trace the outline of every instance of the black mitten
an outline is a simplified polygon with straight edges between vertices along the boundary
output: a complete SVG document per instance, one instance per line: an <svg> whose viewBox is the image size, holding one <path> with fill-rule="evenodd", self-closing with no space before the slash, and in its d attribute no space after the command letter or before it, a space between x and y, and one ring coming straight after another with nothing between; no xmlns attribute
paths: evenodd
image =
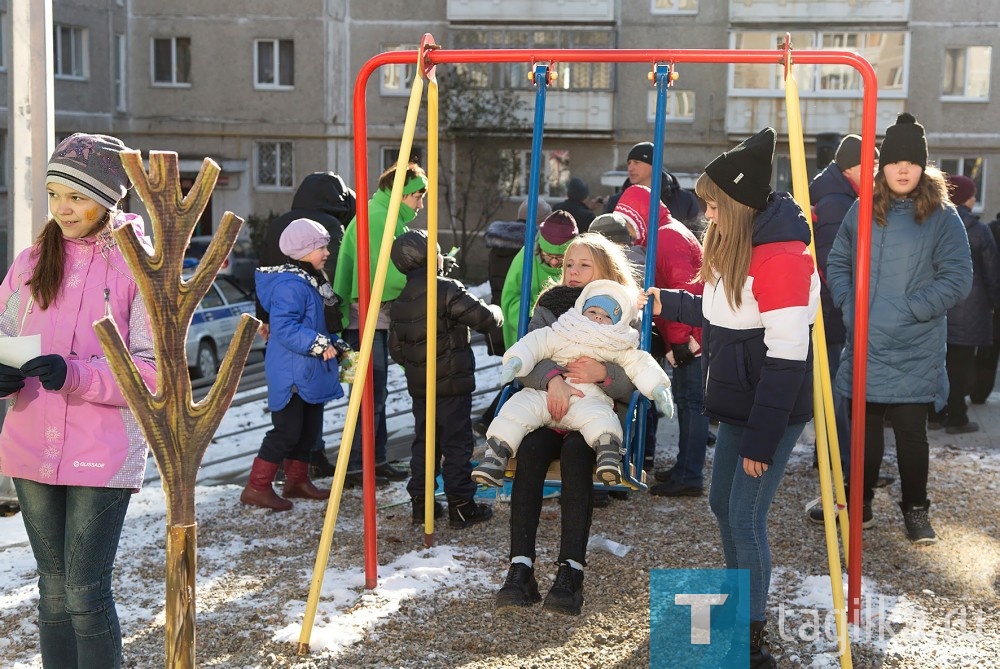
<svg viewBox="0 0 1000 669"><path fill-rule="evenodd" d="M44 389L52 391L60 390L65 383L67 372L67 365L65 359L57 354L48 354L34 358L23 364L20 371L26 376L33 376L38 377Z"/></svg>
<svg viewBox="0 0 1000 669"><path fill-rule="evenodd" d="M675 366L677 368L681 368L695 360L695 355L690 350L689 346L686 344L671 344L671 350L673 354Z"/></svg>
<svg viewBox="0 0 1000 669"><path fill-rule="evenodd" d="M18 368L13 367L0 363L0 396L8 396L20 390L24 385L24 376Z"/></svg>
<svg viewBox="0 0 1000 669"><path fill-rule="evenodd" d="M443 261L442 276L449 276L460 267L456 257L449 255L443 255Z"/></svg>

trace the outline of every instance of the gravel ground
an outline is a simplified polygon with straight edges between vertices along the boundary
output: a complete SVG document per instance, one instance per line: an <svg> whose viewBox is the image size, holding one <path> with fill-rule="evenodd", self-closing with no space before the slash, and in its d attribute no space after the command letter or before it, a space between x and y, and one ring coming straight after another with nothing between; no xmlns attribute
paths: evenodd
<svg viewBox="0 0 1000 669"><path fill-rule="evenodd" d="M360 641L341 651L296 656L294 644L274 641L275 631L301 620L287 609L305 600L322 524L322 503L298 503L293 511L279 515L244 509L238 503L239 487L223 485L199 500L198 665L205 667L464 667L470 669L508 667L643 667L649 664L649 570L653 568L715 568L724 563L707 497L671 499L636 494L596 511L592 532L632 548L623 558L602 550L589 551L583 614L577 618L552 615L539 608L495 614L491 598L505 576L510 507L497 502L493 521L460 532L439 525L435 543L455 550L466 574L431 595L403 600L397 612L376 622ZM854 667L994 667L1000 654L1000 553L997 506L1000 459L989 438L958 437L932 432L931 519L942 540L934 546L915 548L906 540L898 507L899 482L877 493L874 508L877 526L865 532L864 563L865 587L882 595L872 599L873 618L852 645ZM771 646L782 667L837 667L834 642L816 637L810 607L829 607L829 580L822 527L804 521L803 505L819 493L809 443L797 447L771 513L771 541L775 570L770 599ZM150 520L148 527L128 525L126 531L146 533L150 540L140 552L120 553L118 595L126 637L125 666L144 669L163 665L163 527ZM360 491L345 492L330 558L330 569L361 572L363 563ZM408 504L379 511L379 558L382 565L422 548L422 530L411 527ZM16 639L0 647L5 658L29 657L34 638L31 607L24 603L0 609L0 639ZM552 499L545 503L539 537L538 575L543 595L554 577L560 506ZM380 494L380 503L406 498L401 483ZM351 612L360 615L380 597L378 590L359 600ZM894 450L889 447L885 472L894 473ZM658 454L667 465L672 448ZM661 444L675 440L661 431Z"/></svg>

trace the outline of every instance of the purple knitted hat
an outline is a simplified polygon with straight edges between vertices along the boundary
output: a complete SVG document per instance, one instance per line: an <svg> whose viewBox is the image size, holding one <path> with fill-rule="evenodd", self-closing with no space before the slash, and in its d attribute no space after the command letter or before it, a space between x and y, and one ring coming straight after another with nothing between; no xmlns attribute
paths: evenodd
<svg viewBox="0 0 1000 669"><path fill-rule="evenodd" d="M46 183L57 183L73 189L89 197L108 209L114 208L125 195L131 185L118 152L127 148L121 140L107 135L80 133L75 133L59 143L48 162Z"/></svg>

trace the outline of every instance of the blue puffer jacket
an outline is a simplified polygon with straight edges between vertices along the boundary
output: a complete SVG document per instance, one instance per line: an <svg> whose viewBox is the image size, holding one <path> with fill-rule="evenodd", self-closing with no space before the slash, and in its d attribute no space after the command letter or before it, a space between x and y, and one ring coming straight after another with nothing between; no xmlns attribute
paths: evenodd
<svg viewBox="0 0 1000 669"><path fill-rule="evenodd" d="M968 346L990 346L993 341L993 310L1000 307L1000 255L990 229L964 205L958 205L957 210L965 225L971 251L973 267L973 285L968 297L947 311L947 341L949 345Z"/></svg>
<svg viewBox="0 0 1000 669"><path fill-rule="evenodd" d="M843 173L835 162L831 162L809 185L809 196L813 206L813 224L817 265L822 279L821 292L825 337L828 344L842 347L847 336L840 311L834 307L826 279L828 255L838 231L846 214L857 199L858 195L852 183Z"/></svg>
<svg viewBox="0 0 1000 669"><path fill-rule="evenodd" d="M324 301L319 291L316 279L292 264L259 268L256 273L256 290L261 305L270 315L270 332L265 359L265 369L268 385L268 408L272 411L279 411L287 405L293 392L297 392L306 403L321 404L344 396L339 380L339 366L336 358L324 361L322 357L324 350L338 338L327 331L324 316Z"/></svg>
<svg viewBox="0 0 1000 669"><path fill-rule="evenodd" d="M934 402L938 408L943 407L948 391L945 367L946 341L946 311L968 295L972 285L972 262L965 228L953 206L942 207L920 223L916 222L914 201L900 198L890 204L885 227L872 222L866 396L868 402L902 404ZM849 335L835 383L835 390L845 396L852 396L854 355L853 332L855 305L855 263L858 233L858 206L856 202L845 218L828 257L828 281L835 306L841 309Z"/></svg>

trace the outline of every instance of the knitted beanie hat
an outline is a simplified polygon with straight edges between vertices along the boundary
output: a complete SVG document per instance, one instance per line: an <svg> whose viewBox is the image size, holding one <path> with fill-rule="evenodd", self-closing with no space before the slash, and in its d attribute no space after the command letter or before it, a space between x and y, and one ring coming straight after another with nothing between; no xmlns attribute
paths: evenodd
<svg viewBox="0 0 1000 669"><path fill-rule="evenodd" d="M280 235L279 242L279 249L285 255L295 260L300 260L313 251L328 246L331 239L330 235L326 228L317 222L306 218L299 218L291 222Z"/></svg>
<svg viewBox="0 0 1000 669"><path fill-rule="evenodd" d="M635 244L644 247L648 238L649 220L649 210L651 195L651 191L649 187L642 185L632 185L625 189L614 209L615 213L621 214L635 231ZM659 215L654 225L656 230L661 225L666 223L670 214L666 206L659 202Z"/></svg>
<svg viewBox="0 0 1000 669"><path fill-rule="evenodd" d="M641 142L634 145L630 150L627 159L629 161L634 160L652 165L653 161L653 144L650 142Z"/></svg>
<svg viewBox="0 0 1000 669"><path fill-rule="evenodd" d="M545 200L538 196L536 207L536 221L542 220L552 212L552 208ZM517 216L518 220L526 221L527 217L527 213L529 200L525 199L519 207Z"/></svg>
<svg viewBox="0 0 1000 669"><path fill-rule="evenodd" d="M556 210L548 215L539 226L538 244L544 252L554 255L561 255L565 253L570 241L578 235L578 230L576 222L572 214L563 210Z"/></svg>
<svg viewBox="0 0 1000 669"><path fill-rule="evenodd" d="M590 307L597 307L604 311L614 324L620 323L623 311L621 307L615 299L609 295L602 295L591 296L583 305L582 312L586 312Z"/></svg>
<svg viewBox="0 0 1000 669"><path fill-rule="evenodd" d="M768 127L716 158L706 166L705 171L721 190L738 202L758 210L764 209L772 191L770 183L773 158L776 142L776 131L772 128Z"/></svg>
<svg viewBox="0 0 1000 669"><path fill-rule="evenodd" d="M971 179L963 175L947 175L949 197L952 203L956 205L963 205L970 199L976 196L977 191L975 182Z"/></svg>
<svg viewBox="0 0 1000 669"><path fill-rule="evenodd" d="M600 306L611 316L615 323L622 321L628 324L632 323L638 316L636 305L637 294L615 281L601 279L592 281L584 287L574 305L582 315L592 298L602 297L609 301L610 310L601 304L593 304L590 306ZM613 314L614 306L620 308L620 315Z"/></svg>
<svg viewBox="0 0 1000 669"><path fill-rule="evenodd" d="M622 214L615 212L606 214L602 214L596 217L591 223L588 229L588 232L599 234L611 241L618 244L625 245L633 245L633 237L629 230L629 222Z"/></svg>
<svg viewBox="0 0 1000 669"><path fill-rule="evenodd" d="M899 114L895 124L887 128L881 147L878 166L880 170L886 165L903 161L909 162L924 168L927 163L928 151L924 127L918 123L913 115L904 112Z"/></svg>
<svg viewBox="0 0 1000 669"><path fill-rule="evenodd" d="M127 148L119 138L98 134L76 133L61 141L50 158L47 169L46 183L57 183L76 190L109 209L114 208L124 196L131 185L118 152Z"/></svg>

